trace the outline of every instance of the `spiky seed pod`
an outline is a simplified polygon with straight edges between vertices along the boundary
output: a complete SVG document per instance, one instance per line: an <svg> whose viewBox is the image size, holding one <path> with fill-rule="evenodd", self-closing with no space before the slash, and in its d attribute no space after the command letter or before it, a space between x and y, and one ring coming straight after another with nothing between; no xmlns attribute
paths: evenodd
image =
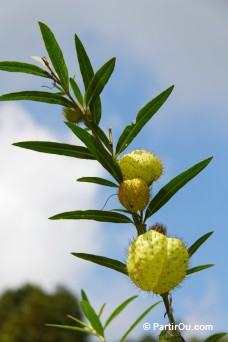
<svg viewBox="0 0 228 342"><path fill-rule="evenodd" d="M136 286L145 291L151 291L157 294L162 294L170 291L179 285L185 277L187 272L189 256L186 248L184 244L181 240L174 238L168 238L164 235L154 230L149 230L149 231L137 237L129 247L127 265L127 269L129 276L135 284Z"/></svg>
<svg viewBox="0 0 228 342"><path fill-rule="evenodd" d="M79 122L83 121L83 114L78 107L75 108L65 107L64 106L63 113L66 120L72 123L81 123Z"/></svg>
<svg viewBox="0 0 228 342"><path fill-rule="evenodd" d="M143 179L149 185L154 181L158 180L158 178L162 175L163 167L161 161L153 154L147 151L143 150L137 150L125 155L118 160L119 165L123 175L124 180L128 179L139 178Z"/></svg>
<svg viewBox="0 0 228 342"><path fill-rule="evenodd" d="M149 188L146 182L139 178L134 178L136 179L127 180L123 181L120 185L118 193L118 197L122 205L128 210L132 212L136 212L139 210L144 210L148 203L149 202L150 192Z"/></svg>

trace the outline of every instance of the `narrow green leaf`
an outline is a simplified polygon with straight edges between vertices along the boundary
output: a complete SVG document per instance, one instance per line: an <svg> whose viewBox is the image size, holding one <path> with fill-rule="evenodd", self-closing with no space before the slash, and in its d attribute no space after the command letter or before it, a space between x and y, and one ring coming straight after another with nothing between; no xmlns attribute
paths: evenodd
<svg viewBox="0 0 228 342"><path fill-rule="evenodd" d="M52 324L46 324L46 326L51 327L63 329L67 330L76 331L83 332L89 334L91 334L91 331L87 330L89 329L82 328L71 326L66 325Z"/></svg>
<svg viewBox="0 0 228 342"><path fill-rule="evenodd" d="M167 342L172 339L172 342L176 342L175 341L175 336L174 336L171 337L166 335L168 334L170 335L170 332L166 330L161 330L163 331L159 334L158 338L159 337L158 341L161 342L167 341ZM180 342L180 338L179 341ZM174 338L174 341L173 340Z"/></svg>
<svg viewBox="0 0 228 342"><path fill-rule="evenodd" d="M75 96L78 101L82 106L83 104L83 97L81 93L80 89L77 84L75 80L72 78L70 78L70 83Z"/></svg>
<svg viewBox="0 0 228 342"><path fill-rule="evenodd" d="M133 213L125 209L111 209L110 211L120 212L125 213L132 215L134 214ZM136 213L134 213L135 216L136 214L139 218L140 220L140 216Z"/></svg>
<svg viewBox="0 0 228 342"><path fill-rule="evenodd" d="M86 91L94 75L94 72L91 63L84 47L82 43L77 35L75 35L75 43L78 60L80 69L84 85ZM91 115L91 120L98 125L100 121L101 117L101 102L99 96L96 101L92 104L89 106Z"/></svg>
<svg viewBox="0 0 228 342"><path fill-rule="evenodd" d="M61 91L57 92L55 92L55 94L63 96L65 95L65 92Z"/></svg>
<svg viewBox="0 0 228 342"><path fill-rule="evenodd" d="M96 72L91 81L85 94L85 103L86 107L95 102L96 99L98 98L104 87L108 81L114 69L115 65L115 58L113 58L107 62Z"/></svg>
<svg viewBox="0 0 228 342"><path fill-rule="evenodd" d="M44 43L49 56L53 66L61 82L64 89L68 91L69 89L69 83L67 66L66 65L63 54L58 43L57 42L53 33L45 23L39 22L39 24Z"/></svg>
<svg viewBox="0 0 228 342"><path fill-rule="evenodd" d="M100 139L110 152L112 151L112 150L109 139L108 138L102 129L94 123L92 122L89 123L89 128L91 128L92 132L97 135L99 139Z"/></svg>
<svg viewBox="0 0 228 342"><path fill-rule="evenodd" d="M205 264L207 265L203 265L192 268L187 270L187 275L197 272L198 272L205 269L209 268L213 266L215 266L215 264Z"/></svg>
<svg viewBox="0 0 228 342"><path fill-rule="evenodd" d="M99 256L91 254L83 253L72 253L74 256L100 265L114 270L128 276L128 274L126 269L126 265L119 261L114 259L108 258L103 256Z"/></svg>
<svg viewBox="0 0 228 342"><path fill-rule="evenodd" d="M225 332L221 332L223 333L217 333L212 335L204 340L204 342L216 342L220 340L222 338L228 334Z"/></svg>
<svg viewBox="0 0 228 342"><path fill-rule="evenodd" d="M38 76L47 78L51 78L51 76L48 72L37 66L32 64L22 62L12 61L1 61L0 64L0 70L11 72L19 72L23 73L32 74Z"/></svg>
<svg viewBox="0 0 228 342"><path fill-rule="evenodd" d="M125 309L128 304L138 297L139 296L133 296L126 300L117 307L108 318L104 326L104 329L106 329L106 327L110 324L112 320L116 317Z"/></svg>
<svg viewBox="0 0 228 342"><path fill-rule="evenodd" d="M68 107L74 107L74 105L71 101L64 97L60 95L54 93L39 91L20 91L22 92L18 92L6 94L0 96L0 101L6 101L23 100L27 100L40 102L44 102L54 104L56 104Z"/></svg>
<svg viewBox="0 0 228 342"><path fill-rule="evenodd" d="M138 324L150 311L160 303L162 302L160 301L156 303L151 306L141 315L140 316L130 327L122 337L120 341L120 342L124 342L126 339L126 338L130 333Z"/></svg>
<svg viewBox="0 0 228 342"><path fill-rule="evenodd" d="M75 322L85 327L89 326L88 325L78 319L77 318L70 315L68 315L66 316Z"/></svg>
<svg viewBox="0 0 228 342"><path fill-rule="evenodd" d="M211 231L213 232L210 232L204 235L195 241L196 242L192 244L188 249L189 258L193 255L204 242L215 232Z"/></svg>
<svg viewBox="0 0 228 342"><path fill-rule="evenodd" d="M82 301L80 301L80 304L83 311L85 315L89 321L91 325L94 329L99 335L104 336L104 330L102 325L101 324L99 317L96 313L91 304L84 290L81 290L81 293ZM84 323L82 324L86 326ZM72 318L74 319L73 316ZM80 323L81 325L81 322Z"/></svg>
<svg viewBox="0 0 228 342"><path fill-rule="evenodd" d="M117 162L108 152L104 147L103 145L87 132L84 129L69 122L66 122L66 124L72 131L87 147L91 153L95 158L119 183L122 181L122 174L119 166Z"/></svg>
<svg viewBox="0 0 228 342"><path fill-rule="evenodd" d="M89 302L89 300L85 292L83 291L85 290L81 290L81 294L82 300Z"/></svg>
<svg viewBox="0 0 228 342"><path fill-rule="evenodd" d="M56 84L55 82L54 87L60 91L58 92L59 94L65 95L65 92L62 90L62 88ZM57 93L57 92L56 92Z"/></svg>
<svg viewBox="0 0 228 342"><path fill-rule="evenodd" d="M187 183L198 174L209 164L212 159L212 157L209 158L204 160L196 164L187 170L180 174L174 178L159 191L156 195L151 201L146 211L145 217L145 221L147 219L160 209L163 205L167 203L171 197Z"/></svg>
<svg viewBox="0 0 228 342"><path fill-rule="evenodd" d="M98 97L96 101L89 106L90 110L91 117L91 121L98 125L100 121L101 118L102 108L100 97Z"/></svg>
<svg viewBox="0 0 228 342"><path fill-rule="evenodd" d="M138 112L135 122L132 122L130 125L126 126L119 139L117 143L116 150L116 156L122 152L128 147L131 142L141 130L143 127L152 117L164 103L167 99L171 93L174 87L175 86L171 86L149 102Z"/></svg>
<svg viewBox="0 0 228 342"><path fill-rule="evenodd" d="M104 303L101 307L98 314L99 318L100 318L103 312L106 305L106 303Z"/></svg>
<svg viewBox="0 0 228 342"><path fill-rule="evenodd" d="M84 313L91 325L94 329L99 335L104 337L104 330L102 325L98 316L93 308L87 300L82 300L80 303L82 309Z"/></svg>
<svg viewBox="0 0 228 342"><path fill-rule="evenodd" d="M86 91L88 87L90 82L94 75L93 69L89 58L84 47L82 43L77 35L75 35L75 44L78 60L81 73L83 80L84 86Z"/></svg>
<svg viewBox="0 0 228 342"><path fill-rule="evenodd" d="M103 222L122 223L132 223L132 221L127 216L117 213L108 211L94 210L77 210L79 211L74 211L61 213L51 217L49 218L53 220L66 219L72 219L77 220L81 219L92 220Z"/></svg>
<svg viewBox="0 0 228 342"><path fill-rule="evenodd" d="M82 182L86 182L98 184L110 187L118 187L118 185L108 180L102 178L96 177L81 177L83 178L78 178L77 181Z"/></svg>
<svg viewBox="0 0 228 342"><path fill-rule="evenodd" d="M91 154L88 149L82 146L78 146L67 144L54 142L36 141L28 141L24 142L21 142L15 143L12 145L27 149L33 150L39 152L67 156L82 159L90 159L94 160L94 158Z"/></svg>

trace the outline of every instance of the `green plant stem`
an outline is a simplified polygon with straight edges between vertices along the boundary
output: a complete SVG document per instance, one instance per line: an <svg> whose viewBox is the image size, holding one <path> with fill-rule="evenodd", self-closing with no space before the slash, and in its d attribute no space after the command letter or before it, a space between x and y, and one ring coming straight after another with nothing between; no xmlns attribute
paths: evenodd
<svg viewBox="0 0 228 342"><path fill-rule="evenodd" d="M113 157L114 157L113 142L112 128L108 128L109 139L110 145L110 150Z"/></svg>
<svg viewBox="0 0 228 342"><path fill-rule="evenodd" d="M146 231L146 225L141 223L140 223L136 225L137 233L138 231L138 236L140 236L140 235L145 233Z"/></svg>
<svg viewBox="0 0 228 342"><path fill-rule="evenodd" d="M179 341L184 341L183 337L181 336L174 318L171 305L170 304L168 297L169 294L166 292L167 293L161 294L161 298L162 297L166 310L166 313L168 317L171 328L170 330L170 334L174 336L174 337L179 339ZM175 340L176 342L176 339Z"/></svg>
<svg viewBox="0 0 228 342"><path fill-rule="evenodd" d="M143 223L142 212L142 210L140 214L141 215L135 214L137 213L132 213L132 217L134 222L134 224L136 228L138 235L139 237L142 233L143 235L146 231L146 224Z"/></svg>

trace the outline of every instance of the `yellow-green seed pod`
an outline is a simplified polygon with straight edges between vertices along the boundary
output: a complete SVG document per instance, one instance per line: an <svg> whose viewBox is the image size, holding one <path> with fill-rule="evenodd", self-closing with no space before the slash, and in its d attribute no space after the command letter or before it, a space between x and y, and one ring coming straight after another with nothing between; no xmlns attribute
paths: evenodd
<svg viewBox="0 0 228 342"><path fill-rule="evenodd" d="M189 257L188 252L184 244L181 240L174 238L169 238L162 234L154 230L149 230L149 231L137 237L129 247L127 265L128 274L136 286L145 291L151 291L157 294L162 294L170 291L179 285L185 277L187 272Z"/></svg>
<svg viewBox="0 0 228 342"><path fill-rule="evenodd" d="M78 107L75 108L65 107L64 106L63 113L66 120L72 123L81 123L79 122L83 121L83 114Z"/></svg>
<svg viewBox="0 0 228 342"><path fill-rule="evenodd" d="M118 160L119 165L123 175L123 179L126 180L126 179L141 178L150 185L154 181L158 180L158 178L162 175L163 167L161 161L153 154L147 151L143 150L137 150L125 155Z"/></svg>
<svg viewBox="0 0 228 342"><path fill-rule="evenodd" d="M149 188L146 182L139 178L134 178L136 179L127 180L123 181L120 185L118 193L118 197L122 205L128 210L132 212L136 212L139 210L144 210L148 203L149 202L150 192Z"/></svg>

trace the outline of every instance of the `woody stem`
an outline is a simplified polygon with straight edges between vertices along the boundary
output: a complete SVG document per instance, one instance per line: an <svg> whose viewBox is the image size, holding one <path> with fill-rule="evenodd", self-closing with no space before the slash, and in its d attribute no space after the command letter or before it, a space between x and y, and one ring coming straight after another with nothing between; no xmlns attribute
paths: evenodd
<svg viewBox="0 0 228 342"><path fill-rule="evenodd" d="M170 330L173 336L178 337L179 339L179 341L184 341L183 337L180 334L178 330L178 327L175 321L173 314L172 308L168 297L168 292L161 294L161 296L163 300L166 310L166 313L168 317L170 325Z"/></svg>

